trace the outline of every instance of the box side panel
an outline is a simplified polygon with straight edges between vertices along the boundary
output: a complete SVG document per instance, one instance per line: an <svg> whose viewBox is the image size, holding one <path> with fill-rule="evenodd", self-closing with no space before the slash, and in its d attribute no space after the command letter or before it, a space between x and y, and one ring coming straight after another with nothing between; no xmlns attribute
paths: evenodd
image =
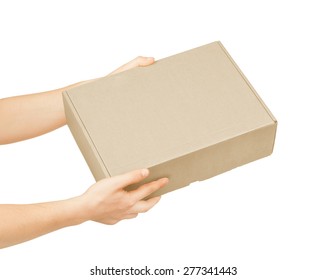
<svg viewBox="0 0 327 280"><path fill-rule="evenodd" d="M181 157L150 168L150 175L145 182L148 182L163 177L167 177L171 180L166 187L152 194L149 198L169 192L188 185L193 182L207 179L227 171L271 154L273 150L276 128L276 123L272 124L236 137L232 139L225 141ZM128 190L134 189L141 184L129 186Z"/></svg>
<svg viewBox="0 0 327 280"><path fill-rule="evenodd" d="M244 80L250 88L269 115L272 119L273 121L277 123L277 120L261 98L248 80L244 74L233 59L224 47L222 43L220 42L218 42L218 43L229 59L240 74L243 78Z"/></svg>
<svg viewBox="0 0 327 280"><path fill-rule="evenodd" d="M67 92L63 92L63 98L65 111L67 123L74 138L88 165L94 177L97 181L106 177L110 177L109 173L106 169L99 155L90 138L71 101Z"/></svg>

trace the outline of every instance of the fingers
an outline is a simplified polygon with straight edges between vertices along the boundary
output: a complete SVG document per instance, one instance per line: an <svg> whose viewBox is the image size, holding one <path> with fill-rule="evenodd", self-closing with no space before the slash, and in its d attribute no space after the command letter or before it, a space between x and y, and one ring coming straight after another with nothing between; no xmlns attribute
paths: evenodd
<svg viewBox="0 0 327 280"><path fill-rule="evenodd" d="M84 195L91 202L87 204L89 219L95 221L107 224L113 224L118 222L121 220L135 218L140 213L144 213L153 207L160 199L160 197L155 197L144 201L142 200L168 183L168 178L163 178L147 183L132 191L127 192L124 188L129 185L138 183L144 179L149 175L149 169L139 169L127 173L102 180L91 187Z"/></svg>
<svg viewBox="0 0 327 280"><path fill-rule="evenodd" d="M129 214L124 217L124 219L132 219L137 217L138 215L138 213L132 213L134 214Z"/></svg>
<svg viewBox="0 0 327 280"><path fill-rule="evenodd" d="M147 169L139 169L141 170L136 170L110 178L112 184L120 189L122 189L129 185L134 184L139 182L148 176L149 172L149 170Z"/></svg>
<svg viewBox="0 0 327 280"><path fill-rule="evenodd" d="M160 201L161 197L159 195L158 197L154 197L145 201L143 200L139 201L131 208L131 212L134 213L144 213L151 209L153 207Z"/></svg>
<svg viewBox="0 0 327 280"><path fill-rule="evenodd" d="M111 74L115 74L121 72L131 69L135 67L142 67L150 65L154 63L154 58L152 57L147 57L139 56L134 59L120 67L111 73Z"/></svg>
<svg viewBox="0 0 327 280"><path fill-rule="evenodd" d="M134 201L138 201L143 199L154 192L158 190L167 184L169 180L167 179L169 178L161 178L161 179L145 184L141 186L137 189L129 192Z"/></svg>
<svg viewBox="0 0 327 280"><path fill-rule="evenodd" d="M131 61L131 66L136 67L140 66L141 67L147 66L153 64L154 62L154 58L152 57L148 57L138 56L138 57Z"/></svg>

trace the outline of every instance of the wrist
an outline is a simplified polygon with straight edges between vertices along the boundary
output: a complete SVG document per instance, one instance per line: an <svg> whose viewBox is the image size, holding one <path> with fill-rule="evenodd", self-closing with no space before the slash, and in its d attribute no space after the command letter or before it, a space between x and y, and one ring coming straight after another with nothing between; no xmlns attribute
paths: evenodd
<svg viewBox="0 0 327 280"><path fill-rule="evenodd" d="M89 220L87 214L87 212L84 201L83 201L82 197L74 197L69 199L62 201L64 203L64 207L62 208L65 213L64 214L67 225L65 226L73 226L81 224Z"/></svg>

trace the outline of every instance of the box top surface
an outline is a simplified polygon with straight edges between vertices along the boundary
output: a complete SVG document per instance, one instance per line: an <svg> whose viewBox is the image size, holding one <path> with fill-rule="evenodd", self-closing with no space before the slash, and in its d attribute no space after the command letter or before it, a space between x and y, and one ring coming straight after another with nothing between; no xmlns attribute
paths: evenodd
<svg viewBox="0 0 327 280"><path fill-rule="evenodd" d="M216 42L157 61L151 66L136 68L97 80L69 90L64 94L64 98L69 98L107 169L109 174L114 175L133 169L153 166L215 144L267 125L273 124L275 120L219 42Z"/></svg>

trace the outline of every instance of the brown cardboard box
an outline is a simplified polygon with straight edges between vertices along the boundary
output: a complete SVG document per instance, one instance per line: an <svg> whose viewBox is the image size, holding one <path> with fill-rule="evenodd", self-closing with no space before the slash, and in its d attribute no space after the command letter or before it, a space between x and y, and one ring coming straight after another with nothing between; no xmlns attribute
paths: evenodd
<svg viewBox="0 0 327 280"><path fill-rule="evenodd" d="M153 195L159 195L185 186L195 181L206 179L231 169L271 154L273 150L277 124L276 120L219 41L162 59L147 67L139 67L71 89L63 93L64 102L68 125L96 180L120 174L132 170L146 167L150 169L150 175L145 182L165 176L171 180L166 187ZM129 190L138 186L134 184Z"/></svg>

